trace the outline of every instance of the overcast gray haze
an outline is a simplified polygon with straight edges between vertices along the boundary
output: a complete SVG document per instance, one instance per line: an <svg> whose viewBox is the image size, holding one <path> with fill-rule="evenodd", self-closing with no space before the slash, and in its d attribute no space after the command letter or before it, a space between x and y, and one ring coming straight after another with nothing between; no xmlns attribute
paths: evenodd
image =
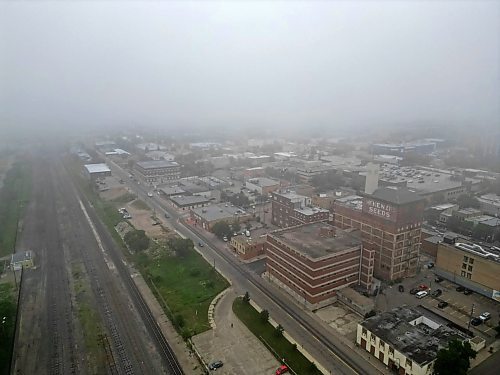
<svg viewBox="0 0 500 375"><path fill-rule="evenodd" d="M101 2L6 2L0 3L0 125L3 130L18 129L136 125L167 128L234 127L359 129L377 126L402 126L421 123L436 126L465 126L499 128L500 78L499 1L471 1L466 2L378 1L359 2L335 1L311 2Z"/></svg>

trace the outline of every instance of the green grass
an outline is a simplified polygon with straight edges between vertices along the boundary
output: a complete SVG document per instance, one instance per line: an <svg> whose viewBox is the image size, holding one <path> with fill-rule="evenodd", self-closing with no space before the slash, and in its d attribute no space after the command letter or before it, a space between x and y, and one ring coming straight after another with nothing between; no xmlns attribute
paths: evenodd
<svg viewBox="0 0 500 375"><path fill-rule="evenodd" d="M157 296L159 302L165 301L168 307L167 313L182 336L186 338L210 329L208 318L208 308L214 297L229 286L227 281L191 247L182 257L175 255L168 255L166 251L156 260L144 253L137 254L135 258L138 267L149 284L154 283L151 289Z"/></svg>
<svg viewBox="0 0 500 375"><path fill-rule="evenodd" d="M32 185L31 164L25 160L20 160L13 164L12 168L8 171L4 179L2 188L0 192L0 257L10 254L14 252L17 234L17 226L19 218L21 218L23 210L30 198Z"/></svg>
<svg viewBox="0 0 500 375"><path fill-rule="evenodd" d="M294 345L289 342L286 338L281 335L276 335L275 328L268 322L262 322L260 315L250 304L243 301L243 298L239 297L233 303L233 310L237 317L246 325L249 330L267 346L272 348L271 352L280 362L284 358L293 371L298 374L320 375L321 373L311 362L298 351Z"/></svg>
<svg viewBox="0 0 500 375"><path fill-rule="evenodd" d="M9 366L11 359L11 351L14 338L14 333L17 305L14 286L9 283L0 284L0 375L8 375ZM6 317L5 323L2 324L3 317Z"/></svg>

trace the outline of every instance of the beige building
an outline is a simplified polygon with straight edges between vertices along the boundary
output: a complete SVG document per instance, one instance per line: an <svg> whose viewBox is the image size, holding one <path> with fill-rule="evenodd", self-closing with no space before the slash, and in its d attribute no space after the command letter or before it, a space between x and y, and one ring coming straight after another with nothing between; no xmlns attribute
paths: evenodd
<svg viewBox="0 0 500 375"><path fill-rule="evenodd" d="M466 242L458 237L449 243L442 242L438 245L437 256L435 265L437 274L456 283L495 300L500 301L500 279L498 276L500 273L500 252L497 250Z"/></svg>
<svg viewBox="0 0 500 375"><path fill-rule="evenodd" d="M433 371L433 364L440 349L446 348L451 340L456 339L463 341L467 339L462 333L449 327L443 322L438 321L435 317L427 316L415 308L403 306L389 311L380 313L359 323L357 327L356 344L379 360L391 370L400 375L430 375Z"/></svg>
<svg viewBox="0 0 500 375"><path fill-rule="evenodd" d="M264 254L264 245L266 241L267 236L265 234L261 236L255 233L252 233L250 238L242 234L232 237L230 243L231 247L240 258L244 260L248 260Z"/></svg>

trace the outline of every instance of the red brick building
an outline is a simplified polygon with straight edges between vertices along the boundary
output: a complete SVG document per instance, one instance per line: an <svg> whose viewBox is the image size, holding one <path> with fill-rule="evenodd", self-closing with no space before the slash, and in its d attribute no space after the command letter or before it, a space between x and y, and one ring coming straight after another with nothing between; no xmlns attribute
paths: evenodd
<svg viewBox="0 0 500 375"><path fill-rule="evenodd" d="M297 296L312 304L317 304L335 297L338 290L347 286L360 284L368 288L368 275L362 275L362 257L366 256L361 243L360 232L356 230L341 230L323 223L312 223L281 230L268 234L265 245L266 259L266 268L270 278L281 283Z"/></svg>
<svg viewBox="0 0 500 375"><path fill-rule="evenodd" d="M373 194L365 194L361 196L354 196L338 199L334 204L335 226L342 229L353 228L361 230L361 235L364 249L373 252L374 266L373 273L375 277L385 280L393 280L416 275L420 246L421 225L423 218L424 200L414 192L404 188L383 187L375 190Z"/></svg>
<svg viewBox="0 0 500 375"><path fill-rule="evenodd" d="M328 221L329 215L329 211L318 207L312 207L311 198L306 196L300 195L293 192L286 192L282 193L276 192L272 192L272 223L282 228L285 228L298 225L323 221Z"/></svg>

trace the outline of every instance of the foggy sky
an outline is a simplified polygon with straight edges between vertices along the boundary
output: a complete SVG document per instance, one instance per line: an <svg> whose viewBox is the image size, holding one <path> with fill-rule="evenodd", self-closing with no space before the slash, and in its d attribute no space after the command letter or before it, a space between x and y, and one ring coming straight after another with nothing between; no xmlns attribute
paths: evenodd
<svg viewBox="0 0 500 375"><path fill-rule="evenodd" d="M233 126L237 127L357 129L389 125L426 124L452 126L461 125L499 127L500 78L499 1L446 2L374 1L350 3L346 1L282 2L102 2L94 1L65 3L51 2L0 2L0 128L95 127L137 125L172 128Z"/></svg>

